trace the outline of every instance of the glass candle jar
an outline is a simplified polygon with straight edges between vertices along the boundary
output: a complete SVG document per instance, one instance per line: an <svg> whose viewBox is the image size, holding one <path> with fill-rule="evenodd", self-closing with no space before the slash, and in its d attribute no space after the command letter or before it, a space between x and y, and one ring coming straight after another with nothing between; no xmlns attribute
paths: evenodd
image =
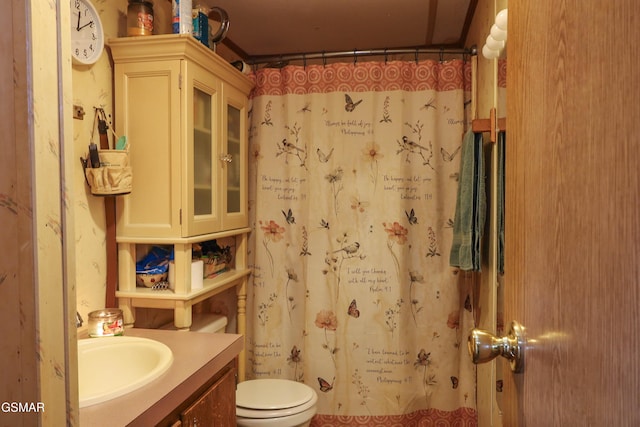
<svg viewBox="0 0 640 427"><path fill-rule="evenodd" d="M123 311L116 308L107 308L101 310L93 311L88 314L88 331L90 337L120 336L124 334Z"/></svg>
<svg viewBox="0 0 640 427"><path fill-rule="evenodd" d="M127 11L127 32L128 36L137 36L152 35L153 31L154 22L153 3L146 0L129 0L129 3Z"/></svg>

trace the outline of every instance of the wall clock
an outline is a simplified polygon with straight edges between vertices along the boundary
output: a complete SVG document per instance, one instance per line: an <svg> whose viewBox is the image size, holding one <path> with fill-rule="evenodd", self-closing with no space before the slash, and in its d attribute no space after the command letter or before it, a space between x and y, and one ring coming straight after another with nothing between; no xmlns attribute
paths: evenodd
<svg viewBox="0 0 640 427"><path fill-rule="evenodd" d="M104 49L104 33L102 23L96 9L90 0L71 0L71 12L70 21L72 61L77 64L88 65L94 64L100 57Z"/></svg>

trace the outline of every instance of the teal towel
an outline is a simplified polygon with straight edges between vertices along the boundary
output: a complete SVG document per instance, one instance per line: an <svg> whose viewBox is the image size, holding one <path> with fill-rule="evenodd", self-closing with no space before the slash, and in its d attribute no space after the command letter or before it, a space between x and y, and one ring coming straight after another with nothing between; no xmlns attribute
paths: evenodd
<svg viewBox="0 0 640 427"><path fill-rule="evenodd" d="M481 242L486 214L486 202L483 145L481 134L476 134L469 128L463 139L461 151L461 161L459 177L459 182L453 228L453 239L450 257L450 265L466 271L481 271Z"/></svg>
<svg viewBox="0 0 640 427"><path fill-rule="evenodd" d="M498 269L500 274L504 274L504 254L505 232L505 156L506 136L506 132L499 132L497 145L498 153L497 199L498 237Z"/></svg>

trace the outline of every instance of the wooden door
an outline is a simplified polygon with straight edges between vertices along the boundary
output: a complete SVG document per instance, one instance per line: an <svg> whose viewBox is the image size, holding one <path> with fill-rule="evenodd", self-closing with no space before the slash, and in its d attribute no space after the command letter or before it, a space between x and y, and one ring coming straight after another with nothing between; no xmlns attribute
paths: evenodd
<svg viewBox="0 0 640 427"><path fill-rule="evenodd" d="M564 0L509 1L507 117L506 234L505 321L518 320L526 327L528 341L524 374L511 374L505 363L504 426L640 426L640 285L640 63L638 57L640 33L640 4L635 0L619 0L603 3L599 0L568 1Z"/></svg>

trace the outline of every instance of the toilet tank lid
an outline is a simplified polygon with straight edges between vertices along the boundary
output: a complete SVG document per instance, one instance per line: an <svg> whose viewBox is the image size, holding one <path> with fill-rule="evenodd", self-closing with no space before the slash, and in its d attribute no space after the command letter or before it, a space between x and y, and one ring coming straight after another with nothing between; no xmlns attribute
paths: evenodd
<svg viewBox="0 0 640 427"><path fill-rule="evenodd" d="M191 328L190 326L190 331L197 332L206 332L213 333L224 329L228 322L227 317L219 314L203 313L199 313L197 314L193 314ZM173 321L172 321L159 328L165 330L176 330Z"/></svg>
<svg viewBox="0 0 640 427"><path fill-rule="evenodd" d="M238 384L236 394L236 405L243 408L265 410L274 410L294 407L302 405L312 399L314 392L309 386L295 381L280 379L259 379L245 381Z"/></svg>
<svg viewBox="0 0 640 427"><path fill-rule="evenodd" d="M202 313L193 315L191 328L190 329L191 331L200 332L214 332L225 328L227 324L227 317L219 314Z"/></svg>

